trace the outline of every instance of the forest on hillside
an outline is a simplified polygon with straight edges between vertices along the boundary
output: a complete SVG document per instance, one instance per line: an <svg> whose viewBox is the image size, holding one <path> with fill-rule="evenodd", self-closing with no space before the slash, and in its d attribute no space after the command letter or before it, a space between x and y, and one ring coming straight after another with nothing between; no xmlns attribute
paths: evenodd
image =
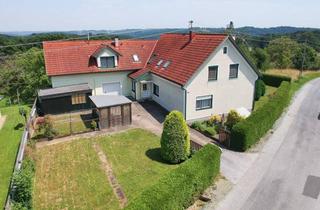
<svg viewBox="0 0 320 210"><path fill-rule="evenodd" d="M0 35L0 94L6 97L12 103L17 103L19 97L19 102L24 103L32 103L37 94L37 90L43 88L50 87L50 81L45 72L44 60L42 50L42 41L77 39L87 39L87 37L76 34L68 33L42 33L40 34L33 34L25 36L18 36ZM292 68L301 69L320 70L320 30L308 30L302 31L295 31L291 33L283 34L279 33L262 35L255 35L263 32L261 31L253 34L244 33L243 30L235 30L232 35L235 35L237 43L245 54L260 71L264 71L271 68L280 69ZM125 35L119 35L120 39L131 38L158 38L160 33L167 32L159 28L154 34L139 32L131 32ZM89 38L94 39L110 39L117 35L94 34ZM194 31L208 33L208 30L202 30L199 28Z"/></svg>

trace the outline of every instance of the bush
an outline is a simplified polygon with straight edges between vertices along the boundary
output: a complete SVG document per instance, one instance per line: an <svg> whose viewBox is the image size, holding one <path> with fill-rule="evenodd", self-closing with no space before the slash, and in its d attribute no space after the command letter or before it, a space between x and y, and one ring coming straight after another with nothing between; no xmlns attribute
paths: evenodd
<svg viewBox="0 0 320 210"><path fill-rule="evenodd" d="M230 147L235 150L240 151L245 151L258 141L262 137L264 136L269 129L271 129L276 120L280 117L285 107L289 104L290 100L290 91L291 85L287 82L283 82L274 95L269 101L258 110L253 112L249 117L233 126L231 133L231 140Z"/></svg>
<svg viewBox="0 0 320 210"><path fill-rule="evenodd" d="M12 198L13 204L14 209L32 209L32 193L33 179L35 170L35 166L33 161L29 158L28 158L23 161L23 162L21 170L14 174L13 177L13 181L14 189Z"/></svg>
<svg viewBox="0 0 320 210"><path fill-rule="evenodd" d="M263 75L262 79L265 84L269 86L278 87L280 86L283 81L291 82L291 78L286 76L277 75L267 74L263 74Z"/></svg>
<svg viewBox="0 0 320 210"><path fill-rule="evenodd" d="M139 196L131 202L129 204L125 209L130 210L163 210L184 209L191 205L194 200L208 187L211 185L214 179L218 175L220 168L220 160L221 152L219 148L213 145L208 144L194 154L192 158L183 163L177 168L171 171L160 179L157 183L143 191Z"/></svg>
<svg viewBox="0 0 320 210"><path fill-rule="evenodd" d="M216 132L217 126L213 124L211 126L209 122L204 121L204 122L197 121L193 123L192 123L191 127L196 130L201 132L202 133L210 136L213 137L216 135L217 131Z"/></svg>
<svg viewBox="0 0 320 210"><path fill-rule="evenodd" d="M185 121L181 112L177 111L171 111L167 116L165 120L162 134L161 139L161 155L163 159L171 163L178 163L185 160L189 157L190 153L190 136L188 127Z"/></svg>
<svg viewBox="0 0 320 210"><path fill-rule="evenodd" d="M227 119L225 124L228 129L231 130L233 126L244 119L244 118L240 116L238 112L234 110L230 110L228 114Z"/></svg>
<svg viewBox="0 0 320 210"><path fill-rule="evenodd" d="M213 127L207 126L205 129L206 134L207 134L212 137L214 137L215 136L217 132L216 133L215 127Z"/></svg>
<svg viewBox="0 0 320 210"><path fill-rule="evenodd" d="M41 133L43 131L44 138L45 137L49 139L51 139L55 137L58 133L53 127L52 121L50 117L48 115L44 117L44 121L43 123L39 125L38 132Z"/></svg>
<svg viewBox="0 0 320 210"><path fill-rule="evenodd" d="M259 79L259 80L256 81L255 88L255 99L256 101L259 100L260 97L265 95L266 88L264 83L263 81Z"/></svg>
<svg viewBox="0 0 320 210"><path fill-rule="evenodd" d="M208 121L208 124L212 126L212 125L217 124L221 124L222 122L222 117L219 115L213 115L213 117L212 115Z"/></svg>

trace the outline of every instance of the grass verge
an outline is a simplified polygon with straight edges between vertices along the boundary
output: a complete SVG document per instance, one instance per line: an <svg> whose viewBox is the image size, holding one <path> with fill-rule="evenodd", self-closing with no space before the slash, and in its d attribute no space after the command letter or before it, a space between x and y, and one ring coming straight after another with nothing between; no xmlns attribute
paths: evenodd
<svg viewBox="0 0 320 210"><path fill-rule="evenodd" d="M0 206L4 206L6 198L8 191L9 185L13 170L16 156L23 131L24 127L24 119L19 113L19 106L13 106L0 109L2 115L6 115L6 121L0 131Z"/></svg>

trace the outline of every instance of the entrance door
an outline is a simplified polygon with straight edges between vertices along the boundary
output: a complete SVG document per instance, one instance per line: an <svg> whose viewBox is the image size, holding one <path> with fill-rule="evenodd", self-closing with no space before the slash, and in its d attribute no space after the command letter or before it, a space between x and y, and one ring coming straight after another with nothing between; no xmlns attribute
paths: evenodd
<svg viewBox="0 0 320 210"><path fill-rule="evenodd" d="M101 86L103 86L103 93L106 95L121 95L121 87L120 82L114 82L112 83L105 83Z"/></svg>
<svg viewBox="0 0 320 210"><path fill-rule="evenodd" d="M142 98L150 98L151 96L151 83L143 83L142 86L142 90L141 92Z"/></svg>

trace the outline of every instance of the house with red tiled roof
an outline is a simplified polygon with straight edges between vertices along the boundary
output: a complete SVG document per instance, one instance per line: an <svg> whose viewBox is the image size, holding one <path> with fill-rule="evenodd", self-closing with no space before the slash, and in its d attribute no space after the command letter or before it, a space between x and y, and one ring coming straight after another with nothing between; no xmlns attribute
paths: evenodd
<svg viewBox="0 0 320 210"><path fill-rule="evenodd" d="M53 88L83 84L87 84L92 91L92 95L120 95L132 97L136 100L153 100L169 111L180 110L188 121L209 117L214 114L223 114L232 109L243 108L251 110L253 106L255 82L258 78L259 73L239 49L232 38L224 34L203 34L191 32L187 34L162 34L159 40L92 40L43 42L44 52L47 75L51 78Z"/></svg>

